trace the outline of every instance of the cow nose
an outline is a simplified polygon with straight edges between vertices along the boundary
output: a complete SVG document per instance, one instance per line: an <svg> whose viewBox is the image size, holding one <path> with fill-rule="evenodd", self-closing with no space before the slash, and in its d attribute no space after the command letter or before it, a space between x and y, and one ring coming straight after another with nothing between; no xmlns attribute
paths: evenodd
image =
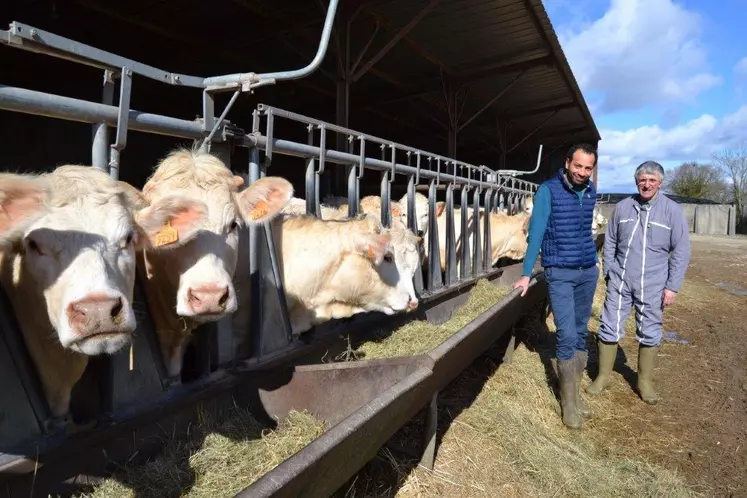
<svg viewBox="0 0 747 498"><path fill-rule="evenodd" d="M77 334L85 336L114 330L119 328L123 320L123 314L124 304L121 297L98 296L90 296L71 303L67 310L68 319L72 328Z"/></svg>
<svg viewBox="0 0 747 498"><path fill-rule="evenodd" d="M189 307L197 314L212 314L224 312L229 298L229 291L228 286L210 285L205 285L199 287L189 288L187 295Z"/></svg>
<svg viewBox="0 0 747 498"><path fill-rule="evenodd" d="M407 311L413 311L417 309L419 304L418 300L414 298L410 298L410 299L407 306Z"/></svg>

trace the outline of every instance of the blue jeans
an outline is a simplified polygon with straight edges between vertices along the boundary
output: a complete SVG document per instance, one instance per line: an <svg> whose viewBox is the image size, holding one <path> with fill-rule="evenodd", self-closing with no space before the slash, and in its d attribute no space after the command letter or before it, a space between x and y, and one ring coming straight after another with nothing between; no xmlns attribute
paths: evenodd
<svg viewBox="0 0 747 498"><path fill-rule="evenodd" d="M588 321L591 315L592 304L598 278L599 270L596 265L586 269L578 269L551 267L543 269L548 286L549 299L556 329L556 359L561 360L567 360L572 359L577 351L587 351L586 343L588 331Z"/></svg>

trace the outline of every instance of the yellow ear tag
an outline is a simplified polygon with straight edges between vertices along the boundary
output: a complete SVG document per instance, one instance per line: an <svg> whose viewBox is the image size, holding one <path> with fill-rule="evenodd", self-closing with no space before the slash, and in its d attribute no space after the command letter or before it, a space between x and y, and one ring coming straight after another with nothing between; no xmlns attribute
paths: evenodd
<svg viewBox="0 0 747 498"><path fill-rule="evenodd" d="M178 231L170 225L170 222L166 222L168 223L156 234L155 241L155 245L159 247L170 244L178 240Z"/></svg>
<svg viewBox="0 0 747 498"><path fill-rule="evenodd" d="M269 208L265 201L260 200L250 212L250 216L252 220L256 220L264 216L266 216L269 211Z"/></svg>

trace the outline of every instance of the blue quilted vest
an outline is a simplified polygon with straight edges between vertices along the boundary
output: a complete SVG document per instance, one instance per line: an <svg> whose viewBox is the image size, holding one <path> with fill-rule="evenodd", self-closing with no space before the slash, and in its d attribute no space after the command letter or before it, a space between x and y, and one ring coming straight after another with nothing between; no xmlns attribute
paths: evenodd
<svg viewBox="0 0 747 498"><path fill-rule="evenodd" d="M590 179L581 200L577 191L572 190L564 174L565 168L561 168L556 176L544 182L551 194L551 209L547 227L541 247L542 255L542 267L574 268L583 269L596 265L596 246L591 229L593 218L593 212L596 201L596 188Z"/></svg>

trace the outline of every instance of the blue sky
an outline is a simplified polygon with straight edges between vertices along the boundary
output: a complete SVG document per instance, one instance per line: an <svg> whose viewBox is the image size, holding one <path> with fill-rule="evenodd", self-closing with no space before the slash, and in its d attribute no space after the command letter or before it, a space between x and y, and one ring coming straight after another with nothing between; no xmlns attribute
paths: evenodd
<svg viewBox="0 0 747 498"><path fill-rule="evenodd" d="M599 191L604 192L634 192L633 173L636 166L647 159L655 160L670 168L689 160L707 162L713 153L734 146L747 138L747 0L543 0L544 4L602 137L599 146Z"/></svg>

